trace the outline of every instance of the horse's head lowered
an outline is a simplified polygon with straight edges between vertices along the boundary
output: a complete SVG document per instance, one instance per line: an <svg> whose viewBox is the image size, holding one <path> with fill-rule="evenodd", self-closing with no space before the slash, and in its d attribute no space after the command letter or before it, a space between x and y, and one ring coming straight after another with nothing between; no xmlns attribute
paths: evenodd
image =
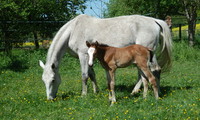
<svg viewBox="0 0 200 120"><path fill-rule="evenodd" d="M86 44L88 48L88 51L87 52L89 56L89 61L88 62L89 66L92 66L93 65L93 61L96 55L98 45L99 45L97 41L94 43L90 43L87 41L86 40Z"/></svg>
<svg viewBox="0 0 200 120"><path fill-rule="evenodd" d="M56 69L55 64L48 64L44 65L44 64L40 59L39 61L39 65L43 68L43 72L42 79L45 85L46 89L47 99L49 100L53 100L56 96L57 91L59 86L61 82L60 77Z"/></svg>

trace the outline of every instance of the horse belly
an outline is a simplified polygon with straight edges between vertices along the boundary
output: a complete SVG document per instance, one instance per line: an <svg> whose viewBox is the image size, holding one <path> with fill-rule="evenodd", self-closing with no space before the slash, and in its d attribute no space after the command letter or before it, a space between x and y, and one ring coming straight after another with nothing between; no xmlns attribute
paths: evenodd
<svg viewBox="0 0 200 120"><path fill-rule="evenodd" d="M131 59L127 58L121 58L123 59L116 60L116 65L118 68L122 68L130 66L132 63L133 65L133 61Z"/></svg>

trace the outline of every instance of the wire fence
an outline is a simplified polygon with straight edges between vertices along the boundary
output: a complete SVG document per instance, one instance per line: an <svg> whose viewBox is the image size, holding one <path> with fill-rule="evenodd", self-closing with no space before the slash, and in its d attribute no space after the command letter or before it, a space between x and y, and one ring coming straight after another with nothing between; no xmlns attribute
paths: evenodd
<svg viewBox="0 0 200 120"><path fill-rule="evenodd" d="M0 51L2 51L5 49L6 43L7 42L9 41L11 44L12 48L22 48L31 49L35 47L35 43L37 39L40 48L48 48L50 45L54 35L58 31L60 27L66 23L66 21L0 21L0 25L9 25L7 26L19 24L26 26L21 28L22 30L19 31L19 29L15 28L15 26L8 29L0 29L0 35L2 36L0 39ZM177 40L178 41L182 40L187 39L188 33L188 26L185 24L173 24L172 31L171 29L172 33L173 40ZM38 28L45 28L47 29L42 29L42 32L37 32L37 36L36 38L32 32L33 31L27 31L27 28L23 30L24 29L23 28L28 27L37 28L37 26L39 26ZM196 27L196 38L199 39L200 37L200 24L197 24ZM5 39L5 34L6 34L10 35L9 39ZM35 29L38 30L40 29Z"/></svg>
<svg viewBox="0 0 200 120"><path fill-rule="evenodd" d="M28 49L34 48L36 43L42 48L47 48L51 42L52 39L55 34L59 29L62 25L63 25L68 21L0 21L0 51L3 51L9 47L9 49L16 48L30 48Z"/></svg>

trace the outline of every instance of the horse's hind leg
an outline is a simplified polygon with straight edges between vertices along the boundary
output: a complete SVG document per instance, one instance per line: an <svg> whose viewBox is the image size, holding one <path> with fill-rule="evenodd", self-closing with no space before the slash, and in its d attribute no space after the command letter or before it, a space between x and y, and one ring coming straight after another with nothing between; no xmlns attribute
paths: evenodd
<svg viewBox="0 0 200 120"><path fill-rule="evenodd" d="M141 74L138 68L138 79L137 83L132 91L131 95L132 93L132 95L137 94L140 90L141 84L142 86L142 81Z"/></svg>
<svg viewBox="0 0 200 120"><path fill-rule="evenodd" d="M161 94L160 89L160 81L161 69L159 65L158 64L156 57L156 56L154 53L153 59L151 60L153 60L151 64L150 62L150 66L149 64L151 70L153 74L156 78L157 86L158 86L158 90L159 94Z"/></svg>
<svg viewBox="0 0 200 120"><path fill-rule="evenodd" d="M93 89L94 93L100 92L99 91L99 90L96 80L94 69L91 67L89 67L89 76L91 80L93 85Z"/></svg>

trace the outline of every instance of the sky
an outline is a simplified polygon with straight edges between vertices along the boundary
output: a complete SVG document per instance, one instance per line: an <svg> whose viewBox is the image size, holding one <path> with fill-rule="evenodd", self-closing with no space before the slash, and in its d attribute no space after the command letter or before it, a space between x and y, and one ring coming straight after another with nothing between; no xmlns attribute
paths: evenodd
<svg viewBox="0 0 200 120"><path fill-rule="evenodd" d="M84 11L84 15L85 14L96 17L102 18L103 16L103 12L106 8L106 3L110 2L108 1L110 0L88 0L90 1L86 2L87 9Z"/></svg>

